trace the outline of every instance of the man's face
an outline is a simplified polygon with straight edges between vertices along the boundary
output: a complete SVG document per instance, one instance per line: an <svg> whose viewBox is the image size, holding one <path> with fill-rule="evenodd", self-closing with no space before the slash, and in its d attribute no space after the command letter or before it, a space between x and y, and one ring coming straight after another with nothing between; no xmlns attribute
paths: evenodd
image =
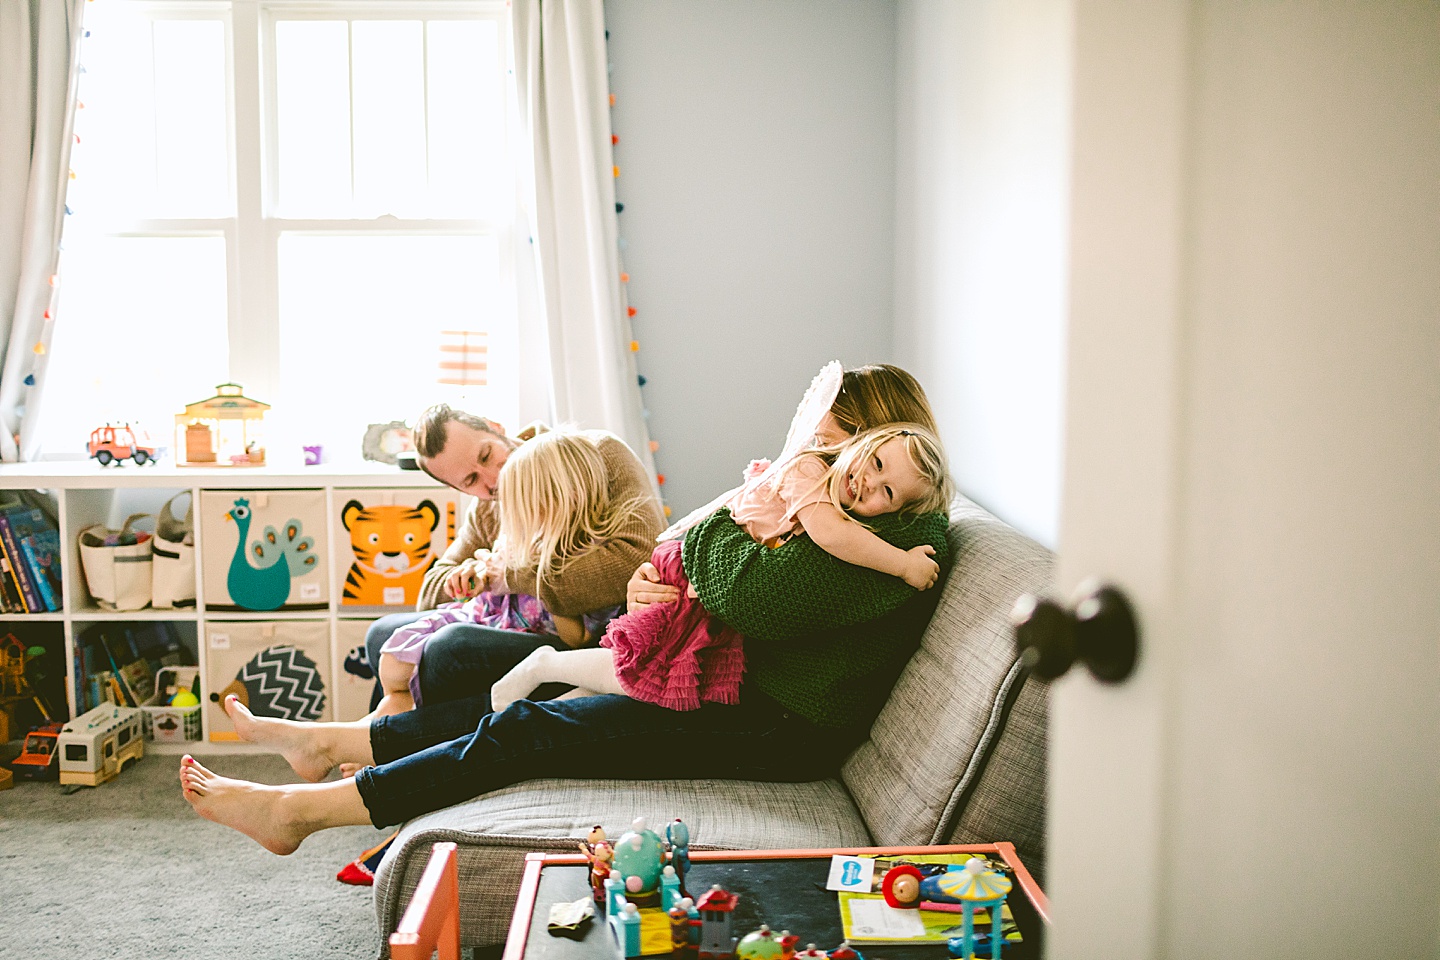
<svg viewBox="0 0 1440 960"><path fill-rule="evenodd" d="M436 479L457 490L483 500L490 500L494 498L500 470L507 459L512 446L508 439L452 421L446 425L446 442L438 455L424 460L424 468Z"/></svg>

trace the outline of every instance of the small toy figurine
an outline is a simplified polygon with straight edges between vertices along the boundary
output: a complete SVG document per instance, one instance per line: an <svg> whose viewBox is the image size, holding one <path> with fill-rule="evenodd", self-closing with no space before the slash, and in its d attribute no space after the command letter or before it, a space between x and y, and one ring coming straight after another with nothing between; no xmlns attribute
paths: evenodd
<svg viewBox="0 0 1440 960"><path fill-rule="evenodd" d="M736 940L732 933L734 913L739 897L726 891L718 885L713 885L696 903L696 908L700 915L701 924L698 960L725 960L734 956Z"/></svg>
<svg viewBox="0 0 1440 960"><path fill-rule="evenodd" d="M670 847L670 862L675 868L679 880L682 893L688 893L684 885L685 876L690 866L689 849L690 839L690 830L679 817L666 826L666 838Z"/></svg>
<svg viewBox="0 0 1440 960"><path fill-rule="evenodd" d="M829 953L830 960L865 960L862 955L849 946L848 941L844 941L839 947Z"/></svg>
<svg viewBox="0 0 1440 960"><path fill-rule="evenodd" d="M632 824L632 829L616 841L613 848L612 874L621 881L626 899L643 903L651 898L659 889L664 858L664 845L657 834L647 828L644 818L637 818Z"/></svg>
<svg viewBox="0 0 1440 960"><path fill-rule="evenodd" d="M580 852L589 860L591 866L590 879L594 901L598 904L605 903L605 881L610 875L613 858L613 850L606 841L606 834L602 827L598 824L593 827L586 840L578 844Z"/></svg>
<svg viewBox="0 0 1440 960"><path fill-rule="evenodd" d="M795 956L800 960L826 960L827 956L826 952L818 949L816 943L809 943L805 950L797 952Z"/></svg>

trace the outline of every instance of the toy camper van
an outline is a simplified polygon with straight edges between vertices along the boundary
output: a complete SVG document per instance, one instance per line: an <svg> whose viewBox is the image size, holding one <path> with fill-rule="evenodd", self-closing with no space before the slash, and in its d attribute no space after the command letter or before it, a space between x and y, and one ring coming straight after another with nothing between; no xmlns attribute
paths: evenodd
<svg viewBox="0 0 1440 960"><path fill-rule="evenodd" d="M60 783L95 786L112 779L144 754L141 710L106 703L65 724L58 738Z"/></svg>

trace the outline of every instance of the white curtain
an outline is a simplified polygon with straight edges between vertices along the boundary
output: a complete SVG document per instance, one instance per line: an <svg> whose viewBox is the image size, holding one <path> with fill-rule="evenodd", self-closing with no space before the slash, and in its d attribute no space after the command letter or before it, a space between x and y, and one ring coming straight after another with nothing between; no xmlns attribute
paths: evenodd
<svg viewBox="0 0 1440 960"><path fill-rule="evenodd" d="M632 335L620 278L604 19L601 0L514 0L512 5L514 66L521 133L521 205L533 239L534 261L520 263L521 309L543 315L544 344L533 329L521 339L522 355L548 357L549 409L555 421L611 430L635 450L653 476L654 470L631 345Z"/></svg>
<svg viewBox="0 0 1440 960"><path fill-rule="evenodd" d="M57 267L72 135L83 0L0 0L0 352L0 460L32 459L39 451L39 439L34 433L35 411L43 385L45 364L35 345L48 349L50 329L44 314L55 311L55 290L50 281Z"/></svg>

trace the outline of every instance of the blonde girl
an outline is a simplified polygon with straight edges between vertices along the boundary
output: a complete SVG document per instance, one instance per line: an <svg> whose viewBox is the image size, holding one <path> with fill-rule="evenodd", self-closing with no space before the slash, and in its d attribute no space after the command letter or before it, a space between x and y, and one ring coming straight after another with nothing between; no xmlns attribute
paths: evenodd
<svg viewBox="0 0 1440 960"><path fill-rule="evenodd" d="M909 422L866 430L838 444L802 449L779 463L757 471L724 505L754 540L774 547L803 532L835 558L902 578L917 591L931 588L940 574L928 544L904 551L878 537L858 519L893 513L945 512L952 494L944 448L931 429ZM665 580L682 588L681 600L624 614L610 624L600 649L580 651L537 650L492 687L492 708L498 711L546 681L575 684L575 695L598 693L624 694L675 709L697 709L702 701L737 703L743 663L739 634L708 615L688 587L680 560L681 540L661 542L651 559Z"/></svg>
<svg viewBox="0 0 1440 960"><path fill-rule="evenodd" d="M391 634L381 648L377 673L384 693L374 716L410 710L421 701L417 668L429 639L442 627L452 623L467 623L558 637L569 647L581 646L593 640L620 608L616 606L572 617L552 613L535 595L512 593L507 583L518 572L535 571L537 594L561 576L567 566L615 536L645 504L638 501L615 502L610 495L605 464L596 440L584 433L561 429L542 433L512 451L499 471L497 490L500 536L490 550L478 551L476 569L459 593L470 599L446 605Z"/></svg>

